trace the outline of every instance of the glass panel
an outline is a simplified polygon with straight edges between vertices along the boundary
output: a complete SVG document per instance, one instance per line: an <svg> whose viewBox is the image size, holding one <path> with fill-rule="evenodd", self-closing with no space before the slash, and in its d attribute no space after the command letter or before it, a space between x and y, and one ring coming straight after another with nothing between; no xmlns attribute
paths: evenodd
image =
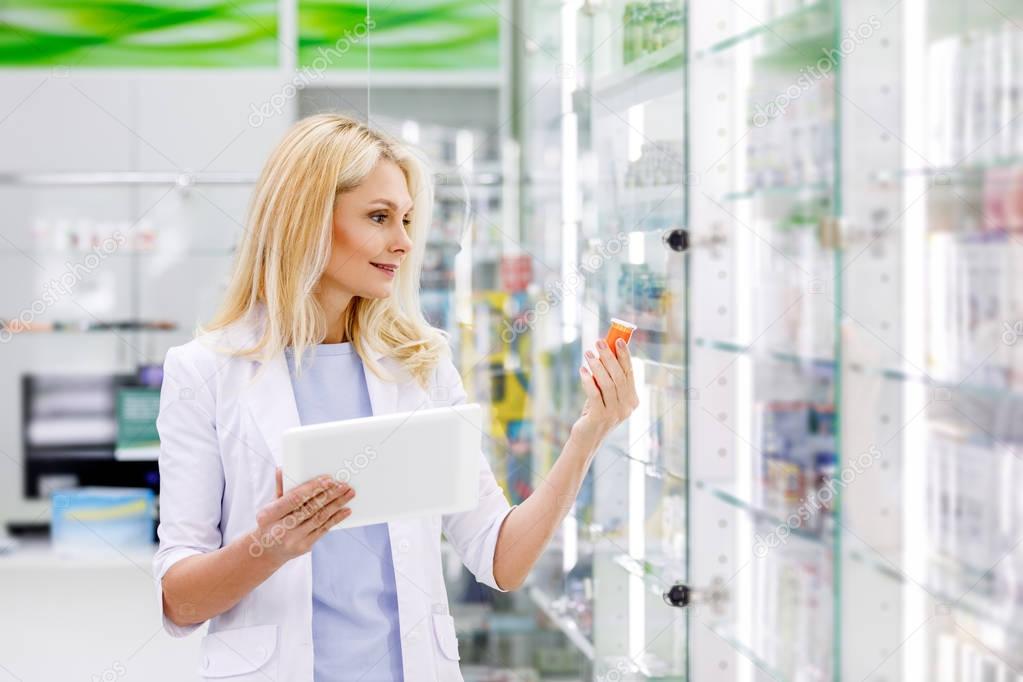
<svg viewBox="0 0 1023 682"><path fill-rule="evenodd" d="M690 612L691 679L829 680L835 678L838 603L835 599L837 500L829 485L839 469L836 398L838 389L835 289L838 210L840 206L837 178L836 1L729 3L698 0L690 3L690 206L692 287L688 315L690 495L691 540L690 584L709 598Z"/></svg>
<svg viewBox="0 0 1023 682"><path fill-rule="evenodd" d="M685 115L686 6L681 2L613 2L583 5L580 11L576 90L571 101L578 128L578 180L581 192L578 214L578 254L574 265L581 274L577 341L588 347L605 334L613 317L637 325L630 344L641 405L628 422L608 437L592 468L593 506L602 539L615 542L607 566L597 562L597 596L594 615L595 673L607 680L612 675L683 680L687 666L685 612L666 605L663 595L674 583L686 581L687 511L685 327L687 270L683 250L687 194Z"/></svg>
<svg viewBox="0 0 1023 682"><path fill-rule="evenodd" d="M843 145L858 149L843 161L848 204L841 271L843 320L842 437L846 465L866 463L842 492L843 597L848 605L843 638L843 675L853 680L867 675L962 682L1017 679L1020 671L1020 510L1015 492L1020 480L1020 333L1023 308L1018 264L1023 223L1019 217L1020 155L1023 150L1021 83L1023 3L916 0L886 15L883 1L844 6L843 23L852 27L879 18L882 40L869 40L845 60L844 73L849 100L843 110Z"/></svg>

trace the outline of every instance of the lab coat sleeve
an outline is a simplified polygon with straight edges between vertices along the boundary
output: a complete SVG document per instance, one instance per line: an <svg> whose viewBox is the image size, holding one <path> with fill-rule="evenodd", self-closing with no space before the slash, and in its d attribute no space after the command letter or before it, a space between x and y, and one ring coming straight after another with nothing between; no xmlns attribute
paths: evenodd
<svg viewBox="0 0 1023 682"><path fill-rule="evenodd" d="M214 396L207 382L190 360L187 346L171 348L166 355L157 424L160 443L159 465L160 481L160 523L158 528L159 546L154 558L153 570L164 628L173 637L184 637L202 625L176 626L163 614L162 579L169 569L177 562L188 557L216 550L222 546L221 521L221 506L225 482L216 429Z"/></svg>
<svg viewBox="0 0 1023 682"><path fill-rule="evenodd" d="M479 502L475 508L464 512L442 516L442 527L444 534L451 543L468 570L476 577L477 581L499 591L506 591L498 586L493 574L494 556L498 538L503 522L512 509L502 489L498 484L481 449L480 454ZM445 359L439 364L436 388L450 405L459 405L468 400L458 371L450 360Z"/></svg>

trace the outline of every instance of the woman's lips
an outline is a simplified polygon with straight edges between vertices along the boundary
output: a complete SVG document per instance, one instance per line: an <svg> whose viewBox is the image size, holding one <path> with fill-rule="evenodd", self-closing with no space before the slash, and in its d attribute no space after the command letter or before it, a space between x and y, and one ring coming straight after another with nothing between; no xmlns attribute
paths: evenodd
<svg viewBox="0 0 1023 682"><path fill-rule="evenodd" d="M398 265L393 265L371 263L374 267L382 271L390 277L394 278Z"/></svg>

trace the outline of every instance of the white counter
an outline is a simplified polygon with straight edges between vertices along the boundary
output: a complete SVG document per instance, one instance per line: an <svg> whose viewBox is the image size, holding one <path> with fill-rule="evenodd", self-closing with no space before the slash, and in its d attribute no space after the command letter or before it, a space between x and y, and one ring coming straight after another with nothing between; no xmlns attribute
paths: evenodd
<svg viewBox="0 0 1023 682"><path fill-rule="evenodd" d="M0 558L0 680L10 679L25 682L64 680L98 680L102 682L196 680L201 630L184 639L173 639L162 631L151 562L155 546L147 550L121 553L109 548L88 556L72 557L58 555L47 543L31 542Z"/></svg>

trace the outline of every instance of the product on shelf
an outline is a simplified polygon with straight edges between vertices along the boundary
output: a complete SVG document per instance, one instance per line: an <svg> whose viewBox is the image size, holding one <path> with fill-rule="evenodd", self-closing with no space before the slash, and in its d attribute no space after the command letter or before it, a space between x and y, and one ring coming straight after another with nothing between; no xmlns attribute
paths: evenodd
<svg viewBox="0 0 1023 682"><path fill-rule="evenodd" d="M967 218L957 231L932 232L928 236L927 324L928 372L934 379L957 382L966 378L973 384L1018 389L1023 383L1023 291L1019 289L1018 264L1023 254L1023 241L1017 233L995 228L980 230ZM985 190L986 214L994 220L1001 220L1002 208L993 205L995 189Z"/></svg>
<svg viewBox="0 0 1023 682"><path fill-rule="evenodd" d="M834 279L834 254L830 247L830 201L823 197L793 202L788 213L778 221L767 224L763 229L773 231L770 245L759 239L753 245L756 266L754 328L764 330L764 342L771 349L810 358L827 359L833 357L836 313L832 300L832 283Z"/></svg>
<svg viewBox="0 0 1023 682"><path fill-rule="evenodd" d="M50 541L55 549L64 554L93 553L116 546L121 551L146 550L152 543L156 501L153 491L147 488L111 487L88 486L55 490L52 494L52 516Z"/></svg>
<svg viewBox="0 0 1023 682"><path fill-rule="evenodd" d="M936 166L954 166L963 162L974 164L1023 155L1023 69L1023 33L1015 22L1008 21L980 35L958 34L938 40L929 46L927 55L929 79L927 85L927 106L932 121L928 131L927 159Z"/></svg>
<svg viewBox="0 0 1023 682"><path fill-rule="evenodd" d="M90 332L113 331L173 331L178 327L175 322L167 320L136 320L102 321L93 320L35 321L24 322L18 319L0 319L0 330L13 334L21 333L60 332Z"/></svg>
<svg viewBox="0 0 1023 682"><path fill-rule="evenodd" d="M623 28L623 63L627 65L643 55L655 52L684 39L684 11L677 2L656 0L635 0L625 3L622 16Z"/></svg>
<svg viewBox="0 0 1023 682"><path fill-rule="evenodd" d="M1019 669L1017 664L998 655L979 642L968 630L957 624L944 627L946 631L938 633L931 644L934 664L935 682L984 682L988 680L1003 680L1007 682L1019 682L1023 677L1015 672Z"/></svg>
<svg viewBox="0 0 1023 682"><path fill-rule="evenodd" d="M49 219L40 217L36 219L31 229L33 245L45 250L66 251L89 251L98 250L109 253L126 248L135 251L151 251L156 247L158 232L150 220L143 219L137 222L127 221L94 220L90 218L66 219Z"/></svg>
<svg viewBox="0 0 1023 682"><path fill-rule="evenodd" d="M764 4L764 15L766 20L775 20L797 11L805 7L815 4L817 0L767 0Z"/></svg>
<svg viewBox="0 0 1023 682"><path fill-rule="evenodd" d="M593 611L594 601L593 568L592 557L585 557L580 559L565 577L564 595L561 599L561 605L565 612L579 628L586 638L593 639Z"/></svg>
<svg viewBox="0 0 1023 682"><path fill-rule="evenodd" d="M747 141L747 190L776 187L830 184L834 175L834 144L835 100L834 77L828 74L817 80L807 80L808 86L796 96L790 94L792 75L786 72L781 78L766 76L755 79L756 84L750 92L750 120Z"/></svg>
<svg viewBox="0 0 1023 682"><path fill-rule="evenodd" d="M684 181L684 143L680 140L661 140L656 142L644 142L641 148L641 154L636 160L629 163L625 173L624 183L627 188L642 187L665 187L679 184Z"/></svg>
<svg viewBox="0 0 1023 682"><path fill-rule="evenodd" d="M512 293L524 292L533 281L532 257L528 254L520 254L516 255L502 255L500 261L500 277L502 290Z"/></svg>
<svg viewBox="0 0 1023 682"><path fill-rule="evenodd" d="M786 522L791 530L807 534L818 533L826 529L832 520L834 493L831 485L836 474L837 460L834 405L829 403L815 403L800 401L773 401L758 404L761 459L758 472L763 498L760 502L768 512Z"/></svg>
<svg viewBox="0 0 1023 682"><path fill-rule="evenodd" d="M820 682L831 679L831 650L834 613L832 607L832 558L829 552L814 547L773 553L764 559L754 561L750 567L754 574L753 648L762 659L784 679Z"/></svg>
<svg viewBox="0 0 1023 682"><path fill-rule="evenodd" d="M931 595L952 605L952 621L935 623L939 631L933 646L940 665L959 662L952 671L944 671L939 679L957 682L1003 678L998 675L1005 665L1014 670L1023 665L1023 638L1012 624L1018 623L1023 609L1023 553L1018 540L1023 530L1023 508L1015 491L1023 480L1023 465L1019 456L1023 442L1023 400L985 395L972 397L969 403L937 402L927 411L927 467L925 477L926 503L921 520L926 530L926 586Z"/></svg>
<svg viewBox="0 0 1023 682"><path fill-rule="evenodd" d="M618 283L618 298L629 307L630 311L634 311L647 319L651 317L658 319L654 324L655 328L663 323L666 283L665 275L653 271L648 263L635 264L621 263ZM649 325L639 324L643 328Z"/></svg>

